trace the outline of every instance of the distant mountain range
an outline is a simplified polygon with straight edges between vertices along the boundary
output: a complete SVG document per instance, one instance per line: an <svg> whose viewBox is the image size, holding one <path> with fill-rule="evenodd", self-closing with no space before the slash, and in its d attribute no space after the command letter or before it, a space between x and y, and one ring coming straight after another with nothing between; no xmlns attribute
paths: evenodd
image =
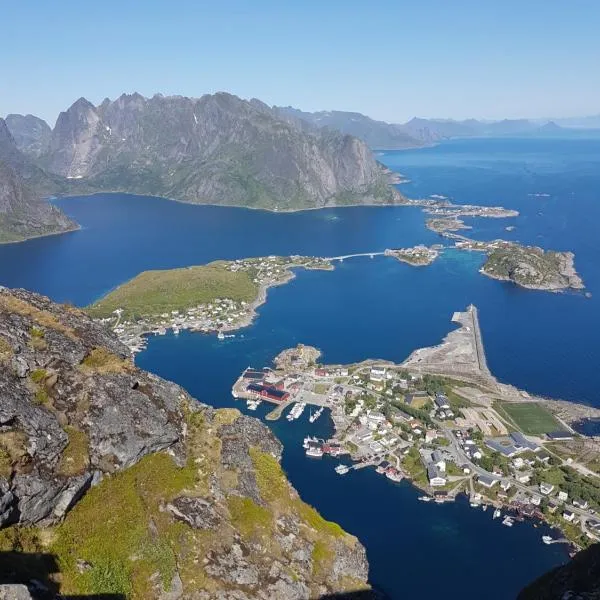
<svg viewBox="0 0 600 600"><path fill-rule="evenodd" d="M371 119L360 113L337 111L304 112L291 107L275 107L281 116L290 121L308 128L323 128L338 130L361 139L374 149L402 149L413 148L431 144L446 139L465 137L489 137L515 135L541 135L558 134L566 128L576 127L589 128L600 127L600 116L576 120L567 119L548 121L538 121L523 119L492 121L481 121L474 119L460 121L449 119L434 119L414 118L404 124L392 124Z"/></svg>

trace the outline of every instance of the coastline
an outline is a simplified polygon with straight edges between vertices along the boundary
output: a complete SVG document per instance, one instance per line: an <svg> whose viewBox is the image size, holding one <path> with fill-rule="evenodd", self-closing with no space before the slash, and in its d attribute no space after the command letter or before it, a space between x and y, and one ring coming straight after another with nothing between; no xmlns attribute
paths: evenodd
<svg viewBox="0 0 600 600"><path fill-rule="evenodd" d="M0 245L5 245L20 244L32 240L48 237L57 236L81 230L83 226L76 224L75 226L64 230L53 232L35 235L27 237L22 239L10 241L0 241Z"/></svg>

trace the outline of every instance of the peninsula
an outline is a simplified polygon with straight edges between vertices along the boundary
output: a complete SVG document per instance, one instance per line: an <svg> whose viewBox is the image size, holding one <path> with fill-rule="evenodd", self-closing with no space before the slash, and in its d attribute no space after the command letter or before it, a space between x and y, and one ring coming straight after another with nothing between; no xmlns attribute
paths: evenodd
<svg viewBox="0 0 600 600"><path fill-rule="evenodd" d="M217 333L222 337L226 333L249 325L255 316L257 307L265 302L268 288L288 283L294 277L293 268L333 270L331 259L298 256L284 257L271 256L229 261L216 261L205 265L158 271L146 271L120 286L87 308L87 312L93 317L111 325L120 338L134 353L144 348L146 334L154 333L161 335L171 328L176 334L182 329L208 333Z"/></svg>
<svg viewBox="0 0 600 600"><path fill-rule="evenodd" d="M488 369L476 309L472 305L464 312L454 313L452 320L460 326L448 334L439 346L416 350L401 364L373 359L350 365L325 365L318 362L320 351L303 344L283 352L274 359L274 369L244 371L233 387L234 398L247 399L250 409L262 400L276 404L275 418L294 405L287 418L293 420L305 405L330 408L335 432L330 440L320 440L308 436L305 441L306 454L312 457L350 455L353 463L341 462L335 470L342 475L371 465L394 482L406 477L426 493L422 500L453 501L458 493L467 493L473 507L494 506L494 517L502 516L505 526L525 517L541 519L561 530L578 549L600 539L600 470L600 442L577 435L570 424L585 416L599 418L600 410L586 406L535 397L510 385L499 383Z"/></svg>

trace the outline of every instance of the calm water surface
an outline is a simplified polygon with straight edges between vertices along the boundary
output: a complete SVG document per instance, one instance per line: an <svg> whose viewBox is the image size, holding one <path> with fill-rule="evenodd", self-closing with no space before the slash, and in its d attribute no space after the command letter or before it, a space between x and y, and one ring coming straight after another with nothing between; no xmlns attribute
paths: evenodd
<svg viewBox="0 0 600 600"><path fill-rule="evenodd" d="M593 297L528 291L480 276L481 255L449 251L430 267L414 268L386 257L347 260L332 272L298 272L298 277L286 286L272 289L254 324L226 342L193 333L152 339L146 352L138 357L139 365L180 383L199 399L216 406L233 406L230 386L244 366L266 366L279 351L301 342L321 347L326 362L351 362L374 356L399 361L417 347L435 344L451 329L450 315L473 301L478 307L490 369L502 380L537 393L600 405L599 389L600 277L599 268L600 140L456 140L423 150L383 153L377 158L412 180L400 189L413 198L442 193L457 202L517 208L522 214L516 219L468 219L474 238L489 239L501 237L576 253L576 265ZM418 209L401 207L372 208L363 207L281 214L227 208L190 206L152 198L116 194L58 200L61 207L84 226L81 231L0 248L0 284L37 290L59 300L85 305L142 270L200 264L215 259L292 253L329 256L441 241L424 227L425 216ZM304 499L360 538L367 548L373 582L395 598L474 597L468 590L485 590L485 598L512 598L528 580L566 559L562 548L541 544L542 529L523 524L507 528L463 502L441 507L415 501L418 493L405 483L394 484L366 469L343 478L334 474L332 461L306 459L299 445L308 427L326 436L332 425L323 417L313 427L305 420L270 425L285 445L283 465Z"/></svg>

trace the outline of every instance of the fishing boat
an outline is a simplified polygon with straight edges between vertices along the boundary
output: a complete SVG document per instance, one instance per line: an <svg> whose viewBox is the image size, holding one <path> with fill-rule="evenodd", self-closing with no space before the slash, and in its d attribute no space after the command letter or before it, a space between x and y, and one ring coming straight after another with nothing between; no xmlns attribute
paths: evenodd
<svg viewBox="0 0 600 600"><path fill-rule="evenodd" d="M542 538L543 543L548 545L552 543L554 541L552 537L548 535L543 535Z"/></svg>
<svg viewBox="0 0 600 600"><path fill-rule="evenodd" d="M313 457L323 457L323 450L320 444L317 442L310 441L306 450L306 456Z"/></svg>
<svg viewBox="0 0 600 600"><path fill-rule="evenodd" d="M311 414L309 418L310 423L314 423L321 415L324 409L325 408L321 407L314 413L311 412Z"/></svg>
<svg viewBox="0 0 600 600"><path fill-rule="evenodd" d="M501 517L501 511L498 507L494 512L493 515L493 519L495 519Z"/></svg>
<svg viewBox="0 0 600 600"><path fill-rule="evenodd" d="M350 468L346 465L342 464L340 464L335 468L335 472L340 475L343 475L349 472Z"/></svg>
<svg viewBox="0 0 600 600"><path fill-rule="evenodd" d="M421 496L417 498L419 499L417 500L425 502L429 502L433 499L431 498L433 497L424 495L425 496Z"/></svg>
<svg viewBox="0 0 600 600"><path fill-rule="evenodd" d="M304 449L308 449L311 442L318 442L318 440L316 437L306 436L303 441L303 447Z"/></svg>
<svg viewBox="0 0 600 600"><path fill-rule="evenodd" d="M507 516L503 519L502 524L509 527L512 527L514 523L514 520L509 516Z"/></svg>

